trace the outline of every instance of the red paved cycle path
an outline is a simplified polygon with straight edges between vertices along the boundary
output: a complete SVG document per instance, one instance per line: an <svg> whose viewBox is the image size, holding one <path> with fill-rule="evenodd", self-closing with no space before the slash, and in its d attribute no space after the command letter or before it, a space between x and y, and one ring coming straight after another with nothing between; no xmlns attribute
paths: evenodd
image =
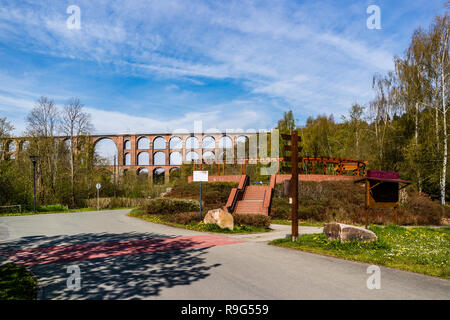
<svg viewBox="0 0 450 320"><path fill-rule="evenodd" d="M212 235L200 235L198 236L190 236L171 238L162 238L143 240L136 240L112 242L105 242L67 245L43 247L18 249L4 251L0 251L0 255L7 257L12 261L29 266L53 263L77 261L118 256L179 250L217 246L246 242L240 240L232 239L227 237Z"/></svg>

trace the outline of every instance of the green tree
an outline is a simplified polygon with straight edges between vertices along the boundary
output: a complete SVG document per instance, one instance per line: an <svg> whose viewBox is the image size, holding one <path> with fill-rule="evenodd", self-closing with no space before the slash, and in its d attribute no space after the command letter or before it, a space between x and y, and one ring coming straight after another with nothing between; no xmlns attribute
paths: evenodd
<svg viewBox="0 0 450 320"><path fill-rule="evenodd" d="M78 167L79 167L76 155L77 148L79 149L84 141L82 137L91 133L93 129L90 119L90 115L83 111L83 106L78 98L71 98L64 107L61 117L61 131L65 136L69 138L69 146L68 144L69 153L71 193L71 202L72 206L75 206L75 181L78 174Z"/></svg>

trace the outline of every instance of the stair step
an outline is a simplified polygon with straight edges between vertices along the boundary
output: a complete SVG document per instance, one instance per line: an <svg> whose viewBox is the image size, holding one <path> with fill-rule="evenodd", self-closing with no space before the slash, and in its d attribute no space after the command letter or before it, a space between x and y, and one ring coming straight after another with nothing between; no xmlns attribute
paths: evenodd
<svg viewBox="0 0 450 320"><path fill-rule="evenodd" d="M266 187L264 186L248 186L245 190L243 197L243 200L263 200L265 195Z"/></svg>
<svg viewBox="0 0 450 320"><path fill-rule="evenodd" d="M241 214L258 214L262 213L263 207L263 201L258 200L254 201L250 200L242 200L237 202L236 206L235 211L234 213Z"/></svg>

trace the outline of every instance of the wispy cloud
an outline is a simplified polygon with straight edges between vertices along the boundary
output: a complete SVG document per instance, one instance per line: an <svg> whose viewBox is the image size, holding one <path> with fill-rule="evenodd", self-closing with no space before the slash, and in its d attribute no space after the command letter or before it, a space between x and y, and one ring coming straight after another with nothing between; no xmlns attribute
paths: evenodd
<svg viewBox="0 0 450 320"><path fill-rule="evenodd" d="M332 1L261 1L239 0L226 2L193 0L141 1L97 1L77 0L75 4L81 8L81 30L69 30L66 26L66 2L7 1L0 3L0 42L7 48L0 52L0 58L14 48L36 59L36 63L30 63L34 73L45 68L45 82L35 80L27 83L29 91L53 94L63 97L72 95L85 96L86 100L103 104L95 106L90 104L93 112L98 115L97 130L112 131L125 126L113 120L119 116L125 119L123 123L136 123L139 128L151 127L157 130L184 125L183 119L203 118L221 123L230 119L229 123L240 127L276 124L276 112L292 107L297 114L304 115L324 112L342 114L356 101L365 102L371 98L370 77L374 72L385 72L393 67L392 56L399 53L399 38L406 44L410 35L409 19L399 20L406 14L415 14L415 17L430 18L438 6L427 5L427 17L417 5L412 13L402 8L407 2L394 5L382 2L383 23L387 26L383 31L368 31L365 27L366 3L357 1L345 3ZM125 92L139 85L135 79L149 79L156 85L170 90L149 89L159 101L148 101L144 94L140 103L129 94L129 113L123 112L123 107L114 106L114 102L127 96ZM31 95L17 91L7 93L8 85L0 93L0 110L11 113L11 106L18 104L25 105ZM74 61L82 71L72 81L88 82L83 92L73 92L82 87L71 84L63 63L67 60ZM104 98L94 97L90 86L108 86L108 80L110 88ZM223 86L230 97L217 98L206 90ZM159 108L166 101L172 101L177 96L179 109L174 118L174 107ZM6 65L0 68L0 77L13 72ZM39 61L45 57L54 58L54 62L41 66ZM241 110L245 112L240 116L229 115L227 111ZM32 74L17 74L25 82ZM116 77L122 77L125 85L117 84ZM159 109L148 110L149 105ZM82 72L90 76L83 79Z"/></svg>
<svg viewBox="0 0 450 320"><path fill-rule="evenodd" d="M255 109L255 101L233 101L225 104L211 105L208 112L180 112L166 116L139 116L130 114L124 111L116 111L104 110L89 106L85 106L85 111L90 114L95 134L138 133L150 133L193 132L195 122L201 121L204 132L213 131L223 132L227 130L236 131L241 131L245 129L264 130L270 129L271 123L270 118L265 114ZM25 131L27 125L26 120L26 116L35 105L36 100L31 98L19 98L12 96L8 96L0 92L0 115L7 115L8 119L13 121L15 129L15 135L22 135ZM57 102L57 107L62 108L62 104ZM69 97L64 97L61 101L67 101ZM227 110L226 117L223 110ZM35 93L31 96L37 96Z"/></svg>

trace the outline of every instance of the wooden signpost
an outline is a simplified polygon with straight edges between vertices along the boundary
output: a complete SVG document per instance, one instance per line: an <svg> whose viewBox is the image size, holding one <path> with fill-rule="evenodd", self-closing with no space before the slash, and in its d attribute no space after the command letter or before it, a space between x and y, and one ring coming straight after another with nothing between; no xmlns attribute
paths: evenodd
<svg viewBox="0 0 450 320"><path fill-rule="evenodd" d="M285 134L281 134L282 139L286 141L286 142L290 142L290 146L286 145L284 148L284 152L290 152L291 154L290 158L291 166L284 166L284 168L291 171L290 190L291 197L292 201L291 209L292 227L292 241L296 241L298 237L298 178L299 170L298 166L299 162L299 153L301 149L298 144L300 142L300 138L298 137L298 133L295 129L290 135ZM284 159L288 159L289 157L285 155Z"/></svg>
<svg viewBox="0 0 450 320"><path fill-rule="evenodd" d="M399 191L411 183L410 181L403 180L399 179L399 175L398 172L377 171L373 170L367 170L367 175L362 179L356 180L355 183L365 183L365 226L367 229L368 223L368 209L383 208L393 209L394 213L394 224L398 224ZM399 187L401 183L403 186Z"/></svg>

